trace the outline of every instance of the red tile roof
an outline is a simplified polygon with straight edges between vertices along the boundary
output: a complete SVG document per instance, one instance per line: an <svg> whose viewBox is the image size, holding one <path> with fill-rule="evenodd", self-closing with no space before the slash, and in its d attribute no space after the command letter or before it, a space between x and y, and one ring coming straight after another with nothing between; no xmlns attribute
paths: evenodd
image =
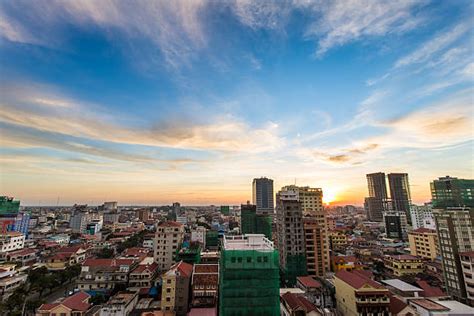
<svg viewBox="0 0 474 316"><path fill-rule="evenodd" d="M410 302L420 306L425 309L429 311L449 311L450 309L446 307L431 300L427 299L411 299Z"/></svg>
<svg viewBox="0 0 474 316"><path fill-rule="evenodd" d="M74 311L80 311L84 312L88 310L89 309L91 305L87 302L90 297L90 295L86 293L81 291L65 299L61 302L59 303L47 304L43 304L39 307L38 311L49 311L60 305L66 306L68 308Z"/></svg>
<svg viewBox="0 0 474 316"><path fill-rule="evenodd" d="M90 259L86 259L82 265L85 266L89 266L93 267L104 266L111 267L125 265L131 265L136 261L133 259L96 259L88 258Z"/></svg>
<svg viewBox="0 0 474 316"><path fill-rule="evenodd" d="M182 261L180 261L172 266L170 269L170 270L177 269L179 272L187 277L191 277L193 270L193 265Z"/></svg>
<svg viewBox="0 0 474 316"><path fill-rule="evenodd" d="M217 265L219 264L195 264L194 267L194 273L218 273L219 266Z"/></svg>
<svg viewBox="0 0 474 316"><path fill-rule="evenodd" d="M358 289L362 287L366 284L378 289L384 289L384 287L379 283L369 278L363 274L361 273L353 273L356 271L350 272L343 270L341 270L336 273L336 277L353 287L353 288Z"/></svg>
<svg viewBox="0 0 474 316"><path fill-rule="evenodd" d="M36 253L37 250L36 249L28 248L18 250L9 252L8 255L11 257L19 256L23 256Z"/></svg>
<svg viewBox="0 0 474 316"><path fill-rule="evenodd" d="M308 313L312 311L316 311L317 307L306 299L304 296L297 295L293 293L288 292L282 295L283 300L285 300L289 307L293 310L302 310Z"/></svg>
<svg viewBox="0 0 474 316"><path fill-rule="evenodd" d="M408 305L401 300L399 299L395 296L391 296L390 299L390 303L389 308L392 315L398 315L398 313L408 306Z"/></svg>
<svg viewBox="0 0 474 316"><path fill-rule="evenodd" d="M320 282L319 282L312 277L310 276L299 276L301 277L297 277L297 279L301 284L307 288L320 288L321 286Z"/></svg>
<svg viewBox="0 0 474 316"><path fill-rule="evenodd" d="M158 264L154 262L154 263L147 265L139 265L130 273L142 273L146 270L147 270L153 273L155 271L158 269Z"/></svg>
<svg viewBox="0 0 474 316"><path fill-rule="evenodd" d="M159 227L179 227L183 226L183 224L173 221L169 221L161 223L160 222Z"/></svg>
<svg viewBox="0 0 474 316"><path fill-rule="evenodd" d="M424 291L420 293L421 296L426 297L440 297L447 296L447 294L443 292L443 290L437 287L433 287L431 286L425 281L423 281L421 280L416 282L419 287Z"/></svg>

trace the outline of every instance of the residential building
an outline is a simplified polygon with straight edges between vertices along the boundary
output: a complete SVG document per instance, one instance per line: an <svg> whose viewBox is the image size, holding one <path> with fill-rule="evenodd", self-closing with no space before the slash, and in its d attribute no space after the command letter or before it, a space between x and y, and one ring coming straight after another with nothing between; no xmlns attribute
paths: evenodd
<svg viewBox="0 0 474 316"><path fill-rule="evenodd" d="M4 196L0 196L0 234L4 234L8 231L13 231L19 211L20 205L20 201L16 200L12 197Z"/></svg>
<svg viewBox="0 0 474 316"><path fill-rule="evenodd" d="M418 228L408 233L408 237L411 255L418 256L427 259L434 260L438 255L438 249L437 234L436 230L429 229L425 228Z"/></svg>
<svg viewBox="0 0 474 316"><path fill-rule="evenodd" d="M270 214L274 214L274 199L273 180L265 177L260 177L262 178L257 178L253 179L252 188L252 204L256 205L257 213Z"/></svg>
<svg viewBox="0 0 474 316"><path fill-rule="evenodd" d="M279 275L278 254L274 247L272 242L261 234L251 234L242 236L224 236L219 269L219 316L238 315L257 315L280 316L279 290Z"/></svg>
<svg viewBox="0 0 474 316"><path fill-rule="evenodd" d="M19 273L16 269L16 264L0 264L0 301L5 300L19 287L27 281L27 274Z"/></svg>
<svg viewBox="0 0 474 316"><path fill-rule="evenodd" d="M304 291L306 298L312 303L319 307L323 305L323 299L324 301L323 295L324 293L322 284L311 276L301 276L297 278L297 282L296 287Z"/></svg>
<svg viewBox="0 0 474 316"><path fill-rule="evenodd" d="M387 175L389 184L390 194L393 210L399 213L404 213L409 224L411 223L410 207L411 205L411 195L409 186L408 173L391 173Z"/></svg>
<svg viewBox="0 0 474 316"><path fill-rule="evenodd" d="M149 220L150 219L150 215L149 210L145 208L146 209L141 209L137 211L137 215L140 221L145 222Z"/></svg>
<svg viewBox="0 0 474 316"><path fill-rule="evenodd" d="M293 185L282 187L282 191L291 192L295 192L297 199L301 202L303 214L303 222L305 238L307 265L307 272L311 275L324 277L326 273L330 270L329 243L329 239L326 218L323 206L323 192L321 188L301 187Z"/></svg>
<svg viewBox="0 0 474 316"><path fill-rule="evenodd" d="M241 205L241 234L264 234L268 239L272 239L272 218L271 214L257 212L257 206L252 204L247 203Z"/></svg>
<svg viewBox="0 0 474 316"><path fill-rule="evenodd" d="M74 246L68 247L63 247L58 249L52 254L44 259L45 266L50 270L64 270L69 266L82 263L86 257L86 249L81 245Z"/></svg>
<svg viewBox="0 0 474 316"><path fill-rule="evenodd" d="M100 310L100 316L128 316L132 311L138 302L138 292L131 293L127 292L119 292L113 296L108 300L106 304L103 304Z"/></svg>
<svg viewBox="0 0 474 316"><path fill-rule="evenodd" d="M175 311L177 316L184 315L188 312L189 300L189 293L191 280L193 269L192 265L182 261L173 265L162 277L162 286L161 309L164 311Z"/></svg>
<svg viewBox="0 0 474 316"><path fill-rule="evenodd" d="M446 315L461 316L474 315L474 308L468 306L457 301L443 300L437 300L421 298L419 299L415 299L409 300L409 305L415 308L418 314L424 316L431 316Z"/></svg>
<svg viewBox="0 0 474 316"><path fill-rule="evenodd" d="M57 303L47 304L43 304L37 309L36 316L78 316L86 315L87 311L91 308L91 304L89 303L90 295L82 291L68 297Z"/></svg>
<svg viewBox="0 0 474 316"><path fill-rule="evenodd" d="M25 248L24 247L25 239L25 235L19 232L9 231L0 235L0 258L4 257L9 252L21 249Z"/></svg>
<svg viewBox="0 0 474 316"><path fill-rule="evenodd" d="M82 264L81 274L80 275L76 282L78 288L81 290L109 291L113 289L116 285L121 284L126 285L129 280L129 274L135 267L138 263L133 259L86 259Z"/></svg>
<svg viewBox="0 0 474 316"><path fill-rule="evenodd" d="M191 242L196 242L200 243L203 249L207 248L206 247L206 228L202 226L198 226L197 228L191 231Z"/></svg>
<svg viewBox="0 0 474 316"><path fill-rule="evenodd" d="M157 277L159 273L158 264L154 262L150 264L140 264L135 267L130 273L129 278L129 287L134 288L149 288L154 286Z"/></svg>
<svg viewBox="0 0 474 316"><path fill-rule="evenodd" d="M193 271L191 283L192 291L192 298L191 305L194 307L213 307L217 306L218 300L219 274L219 264L195 264L193 267Z"/></svg>
<svg viewBox="0 0 474 316"><path fill-rule="evenodd" d="M304 295L287 292L281 296L281 315L286 316L298 316L302 315L313 316L320 316L321 314L316 306L307 299Z"/></svg>
<svg viewBox="0 0 474 316"><path fill-rule="evenodd" d="M15 220L15 224L14 225L13 230L22 233L26 238L28 237L30 220L31 218L31 214L27 212L21 211L23 212L19 212Z"/></svg>
<svg viewBox="0 0 474 316"><path fill-rule="evenodd" d="M280 267L284 276L284 282L292 286L296 283L296 276L307 275L306 246L303 222L303 216L302 203L298 198L296 191L282 191L277 192L276 199L277 233L278 249L280 260Z"/></svg>
<svg viewBox="0 0 474 316"><path fill-rule="evenodd" d="M23 267L24 266L35 262L37 258L37 249L31 248L24 248L22 249L13 251L6 253L6 256L4 257L4 261L9 262L21 263Z"/></svg>
<svg viewBox="0 0 474 316"><path fill-rule="evenodd" d="M347 316L360 315L389 315L390 293L386 288L379 283L371 279L367 274L362 271L354 271L350 272L342 270L335 274L334 282L336 293L337 310L343 315Z"/></svg>
<svg viewBox="0 0 474 316"><path fill-rule="evenodd" d="M367 268L369 268L361 262L357 257L353 256L332 256L331 259L332 267L332 271L336 273L337 272L341 270L351 271L356 270L363 270Z"/></svg>
<svg viewBox="0 0 474 316"><path fill-rule="evenodd" d="M74 213L71 217L70 222L70 227L74 233L85 233L87 228L87 225L90 223L91 219L91 215L87 212L79 211Z"/></svg>
<svg viewBox="0 0 474 316"><path fill-rule="evenodd" d="M332 230L334 231L329 231L328 235L329 239L329 248L334 252L344 251L347 247L348 243L347 235L343 232L342 231Z"/></svg>
<svg viewBox="0 0 474 316"><path fill-rule="evenodd" d="M166 271L173 265L174 261L174 256L181 246L183 241L184 235L184 226L178 222L169 221L159 224L155 235L154 252L154 258L157 263L159 267L160 271Z"/></svg>
<svg viewBox="0 0 474 316"><path fill-rule="evenodd" d="M372 173L366 175L368 186L369 196L365 200L365 204L364 204L367 214L368 220L370 221L379 222L383 221L383 215L387 208L386 202L388 198L387 191L386 183L385 174L381 172L376 173Z"/></svg>
<svg viewBox="0 0 474 316"><path fill-rule="evenodd" d="M442 260L443 272L447 294L462 302L467 302L467 293L463 276L461 263L459 257L459 252L468 252L474 250L474 208L464 207L449 207L445 209L433 209L435 217L438 235L439 250Z"/></svg>
<svg viewBox="0 0 474 316"><path fill-rule="evenodd" d="M391 271L392 274L396 276L400 276L404 275L411 274L415 275L424 271L423 264L423 260L419 257L414 256L410 255L386 255L384 258L385 268Z"/></svg>
<svg viewBox="0 0 474 316"><path fill-rule="evenodd" d="M459 253L462 268L462 272L464 281L464 286L466 289L467 303L472 306L474 306L474 251L467 252L463 252Z"/></svg>
<svg viewBox="0 0 474 316"><path fill-rule="evenodd" d="M412 228L415 230L419 228L436 229L436 225L431 204L426 204L421 206L419 205L412 205L410 209L411 213L412 224Z"/></svg>
<svg viewBox="0 0 474 316"><path fill-rule="evenodd" d="M406 239L407 235L407 224L408 226L406 214L402 212L390 211L385 213L384 214L385 230L387 237L395 239L402 240Z"/></svg>
<svg viewBox="0 0 474 316"><path fill-rule="evenodd" d="M462 207L474 207L474 179L459 179L454 177L446 176L447 177L442 177L430 183L432 198L433 208Z"/></svg>

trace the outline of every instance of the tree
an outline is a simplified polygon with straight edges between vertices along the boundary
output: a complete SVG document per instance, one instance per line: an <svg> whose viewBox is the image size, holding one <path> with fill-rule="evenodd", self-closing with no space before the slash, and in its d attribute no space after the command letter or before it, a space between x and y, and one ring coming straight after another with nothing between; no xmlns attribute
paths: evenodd
<svg viewBox="0 0 474 316"><path fill-rule="evenodd" d="M105 258L103 259L113 258L114 256L114 250L111 248L103 248L97 255L98 258Z"/></svg>

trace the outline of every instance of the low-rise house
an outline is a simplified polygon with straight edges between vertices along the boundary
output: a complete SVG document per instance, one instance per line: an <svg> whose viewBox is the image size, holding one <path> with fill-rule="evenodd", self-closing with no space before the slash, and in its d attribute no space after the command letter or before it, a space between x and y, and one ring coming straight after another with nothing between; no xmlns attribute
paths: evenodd
<svg viewBox="0 0 474 316"><path fill-rule="evenodd" d="M398 276L421 273L424 271L423 264L423 259L410 255L386 255L384 258L384 262L385 266L393 275Z"/></svg>
<svg viewBox="0 0 474 316"><path fill-rule="evenodd" d="M302 295L295 294L288 292L280 296L280 311L281 315L286 316L320 316L321 314L316 306L309 301Z"/></svg>
<svg viewBox="0 0 474 316"><path fill-rule="evenodd" d="M23 266L31 264L35 262L36 262L37 254L37 250L35 249L29 248L25 248L23 249L17 250L9 252L6 254L5 258L7 262L15 262L23 264L21 265Z"/></svg>
<svg viewBox="0 0 474 316"><path fill-rule="evenodd" d="M129 273L136 267L137 263L134 259L86 259L82 265L81 273L76 282L79 289L82 290L98 290L107 291L113 289L118 284L127 285L129 278Z"/></svg>
<svg viewBox="0 0 474 316"><path fill-rule="evenodd" d="M336 291L337 310L344 315L389 315L390 293L386 288L379 283L371 279L365 271L360 271L356 270L351 272L341 270L335 274L334 282Z"/></svg>
<svg viewBox="0 0 474 316"><path fill-rule="evenodd" d="M414 299L409 301L409 305L415 308L419 315L427 316L448 315L457 315L461 316L468 315L474 315L474 308L468 306L457 301L451 300L443 301L427 299Z"/></svg>
<svg viewBox="0 0 474 316"><path fill-rule="evenodd" d="M337 272L341 270L351 271L354 270L362 270L366 268L367 268L361 261L354 256L332 256L331 259L331 263L333 272Z"/></svg>
<svg viewBox="0 0 474 316"><path fill-rule="evenodd" d="M58 303L47 304L43 304L37 309L36 316L79 316L86 315L86 312L91 308L91 304L89 304L90 295L86 293L81 291L65 299Z"/></svg>
<svg viewBox="0 0 474 316"><path fill-rule="evenodd" d="M312 277L310 276L298 276L297 279L296 287L300 288L301 289L305 292L305 294L309 301L317 306L321 306L322 292L322 287L321 283Z"/></svg>
<svg viewBox="0 0 474 316"><path fill-rule="evenodd" d="M16 269L16 264L2 264L0 267L0 301L9 297L14 290L26 282L27 278L26 274L19 273Z"/></svg>
<svg viewBox="0 0 474 316"><path fill-rule="evenodd" d="M131 293L125 292L119 292L110 298L108 302L102 306L100 312L100 316L128 316L137 304L138 300L138 292Z"/></svg>
<svg viewBox="0 0 474 316"><path fill-rule="evenodd" d="M19 232L5 232L7 233L2 233L0 236L0 260L4 260L8 252L14 251L16 250L23 249L24 247L25 239L25 235Z"/></svg>
<svg viewBox="0 0 474 316"><path fill-rule="evenodd" d="M44 259L45 264L48 270L64 270L69 266L82 263L86 257L86 250L82 245L75 246L58 248L56 252L49 256Z"/></svg>
<svg viewBox="0 0 474 316"><path fill-rule="evenodd" d="M219 264L195 264L193 267L193 271L191 283L192 291L192 307L212 307L217 306L218 297L219 277Z"/></svg>
<svg viewBox="0 0 474 316"><path fill-rule="evenodd" d="M189 304L189 291L193 269L192 265L181 261L173 265L162 277L162 299L161 307L163 311L175 311L177 315L186 315Z"/></svg>
<svg viewBox="0 0 474 316"><path fill-rule="evenodd" d="M129 278L129 287L134 288L149 288L153 286L158 275L159 271L157 263L154 262L150 264L140 264L135 267L130 273Z"/></svg>

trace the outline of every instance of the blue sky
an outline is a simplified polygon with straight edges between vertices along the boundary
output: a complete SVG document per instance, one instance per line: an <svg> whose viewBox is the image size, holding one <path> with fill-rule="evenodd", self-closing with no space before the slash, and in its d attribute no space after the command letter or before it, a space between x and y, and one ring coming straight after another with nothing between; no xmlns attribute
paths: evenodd
<svg viewBox="0 0 474 316"><path fill-rule="evenodd" d="M473 78L474 72L473 5L468 1L224 1L189 1L1 1L0 6L0 36L1 104L0 123L2 192L20 198L24 204L49 204L82 202L96 204L106 200L117 200L123 204L150 204L180 201L185 204L237 204L250 199L250 179L264 175L275 179L277 187L292 183L322 187L328 201L360 204L366 194L366 172L409 172L414 202L421 203L429 199L429 181L442 175L473 178Z"/></svg>

